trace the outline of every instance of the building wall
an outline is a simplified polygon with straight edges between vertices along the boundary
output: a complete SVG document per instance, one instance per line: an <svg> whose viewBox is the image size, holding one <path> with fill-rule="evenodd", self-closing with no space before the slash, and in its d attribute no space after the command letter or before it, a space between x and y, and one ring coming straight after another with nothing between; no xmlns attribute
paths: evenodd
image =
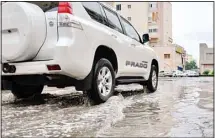
<svg viewBox="0 0 215 138"><path fill-rule="evenodd" d="M172 6L170 2L149 2L149 22L148 20L149 29L152 29L156 28L157 30L157 32L150 32L150 30L149 31L149 35L151 39L150 44L152 46L171 46L172 42L173 42L172 37Z"/></svg>
<svg viewBox="0 0 215 138"><path fill-rule="evenodd" d="M182 68L183 71L185 68L185 59L186 57L185 56L186 52L184 48L181 46L177 44L172 44L173 47L175 47L176 56L174 60L175 60L176 64L175 62L175 66L176 66L178 70L178 67Z"/></svg>
<svg viewBox="0 0 215 138"><path fill-rule="evenodd" d="M160 21L161 23L160 17L161 19L161 12L160 7L161 9L160 5L161 6L158 2L149 2L148 21L148 25L150 40L150 45L154 47L155 46L160 46L161 44L161 40L162 42L161 38L162 30L161 25ZM156 32L152 31L154 32L149 31L154 29L158 29L157 30Z"/></svg>
<svg viewBox="0 0 215 138"><path fill-rule="evenodd" d="M199 61L200 71L201 75L205 70L209 70L212 71L213 69L214 64L213 61L214 52L213 54L213 48L208 48L207 44L203 43L200 43L200 49L199 47L200 52L199 50L200 54L200 58Z"/></svg>
<svg viewBox="0 0 215 138"><path fill-rule="evenodd" d="M148 2L114 2L114 7L116 10L116 5L121 4L121 10L116 11L122 15L122 16L128 20L128 17L131 17L131 21L130 21L135 28L142 37L142 34L148 33ZM131 8L128 8L128 5L131 5Z"/></svg>
<svg viewBox="0 0 215 138"><path fill-rule="evenodd" d="M114 7L114 2L104 2L107 4L111 6L112 7Z"/></svg>
<svg viewBox="0 0 215 138"><path fill-rule="evenodd" d="M181 53L176 52L175 55L175 63L176 69L177 71L178 67L182 68L183 69L184 68L184 64L182 62L182 57Z"/></svg>
<svg viewBox="0 0 215 138"><path fill-rule="evenodd" d="M159 58L160 70L169 71L178 70L178 67L180 67L183 71L185 67L185 56L183 56L185 50L184 49L182 46L175 44L174 44L170 46L156 47L152 47L158 56ZM170 54L170 58L169 59L165 58L164 54Z"/></svg>
<svg viewBox="0 0 215 138"><path fill-rule="evenodd" d="M160 69L158 70L163 71L161 70L166 71L172 71L176 69L175 65L175 61L172 59L175 59L175 48L171 46L167 46L165 47L153 47L154 50L158 56L159 63L159 67ZM170 54L170 58L168 59L167 60L164 56L164 54Z"/></svg>
<svg viewBox="0 0 215 138"><path fill-rule="evenodd" d="M170 46L172 43L172 6L170 2L158 2L161 3L162 7L161 10L164 12L162 13L163 15L162 17L164 18L161 18L161 25L163 29L163 35L162 33L163 39L163 46Z"/></svg>

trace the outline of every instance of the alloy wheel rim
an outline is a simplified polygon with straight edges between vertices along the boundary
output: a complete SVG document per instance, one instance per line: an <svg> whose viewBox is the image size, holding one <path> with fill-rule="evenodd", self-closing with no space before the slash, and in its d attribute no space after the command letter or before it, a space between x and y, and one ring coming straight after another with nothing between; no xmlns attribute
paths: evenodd
<svg viewBox="0 0 215 138"><path fill-rule="evenodd" d="M106 96L111 92L112 84L112 75L110 70L106 67L102 67L99 71L97 78L97 84L99 92L102 96Z"/></svg>
<svg viewBox="0 0 215 138"><path fill-rule="evenodd" d="M156 87L157 83L157 75L155 69L152 74L152 84L154 88Z"/></svg>

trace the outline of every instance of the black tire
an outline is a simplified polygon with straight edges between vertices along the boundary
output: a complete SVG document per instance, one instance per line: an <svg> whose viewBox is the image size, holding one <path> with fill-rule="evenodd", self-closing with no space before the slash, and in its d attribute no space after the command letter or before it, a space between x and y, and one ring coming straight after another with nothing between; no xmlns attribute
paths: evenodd
<svg viewBox="0 0 215 138"><path fill-rule="evenodd" d="M15 97L20 98L28 98L34 95L40 95L42 93L44 86L42 85L25 85L19 84L15 82L12 83L12 87L11 91Z"/></svg>
<svg viewBox="0 0 215 138"><path fill-rule="evenodd" d="M99 104L104 102L108 100L114 93L115 81L115 73L111 63L106 59L103 58L99 60L98 59L97 63L95 63L93 70L92 89L91 87L91 89L87 91L87 93L89 97L95 104ZM109 91L108 95L104 96L100 93L103 93L99 91L97 79L100 71L103 67L107 67L109 70L111 74L112 80L112 85L110 89L110 93Z"/></svg>
<svg viewBox="0 0 215 138"><path fill-rule="evenodd" d="M6 80L2 80L1 85L1 89L4 90L11 90L11 82Z"/></svg>
<svg viewBox="0 0 215 138"><path fill-rule="evenodd" d="M149 91L147 92L151 93L156 91L157 90L158 82L158 70L156 66L154 65L152 65L149 78L146 83L147 88ZM154 70L156 72L157 82L156 80L156 85L154 86L153 87L152 76Z"/></svg>
<svg viewBox="0 0 215 138"><path fill-rule="evenodd" d="M4 86L4 82L1 82L1 90L5 90Z"/></svg>

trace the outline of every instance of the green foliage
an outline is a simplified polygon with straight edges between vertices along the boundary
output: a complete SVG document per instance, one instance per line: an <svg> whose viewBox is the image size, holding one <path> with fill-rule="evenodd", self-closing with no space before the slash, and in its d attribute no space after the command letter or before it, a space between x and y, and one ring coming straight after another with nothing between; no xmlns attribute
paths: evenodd
<svg viewBox="0 0 215 138"><path fill-rule="evenodd" d="M193 60L189 62L186 62L185 64L185 68L186 70L197 69L197 66L195 61Z"/></svg>
<svg viewBox="0 0 215 138"><path fill-rule="evenodd" d="M203 73L203 75L209 75L210 70L209 72L209 70L205 70Z"/></svg>
<svg viewBox="0 0 215 138"><path fill-rule="evenodd" d="M214 71L210 71L212 72L209 72L209 75L214 75Z"/></svg>

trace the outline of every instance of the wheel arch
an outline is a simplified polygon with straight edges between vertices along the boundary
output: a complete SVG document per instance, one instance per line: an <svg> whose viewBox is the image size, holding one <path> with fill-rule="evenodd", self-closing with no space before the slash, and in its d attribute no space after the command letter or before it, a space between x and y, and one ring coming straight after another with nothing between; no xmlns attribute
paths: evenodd
<svg viewBox="0 0 215 138"><path fill-rule="evenodd" d="M105 58L110 61L113 67L115 72L117 73L118 69L118 64L117 57L113 49L109 48L110 47L103 45L101 45L97 47L94 54L94 58L92 64L91 70L87 77L84 79L80 81L77 81L76 85L75 86L77 90L87 90L91 89L92 85L91 85L93 77L93 74L94 66L99 59L104 58Z"/></svg>
<svg viewBox="0 0 215 138"><path fill-rule="evenodd" d="M97 61L102 58L105 58L110 61L113 67L115 72L117 73L118 69L118 61L115 51L111 48L107 46L103 45L99 45L95 51L93 63L93 67Z"/></svg>
<svg viewBox="0 0 215 138"><path fill-rule="evenodd" d="M159 65L157 60L155 59L153 59L151 65L155 65L157 68L157 73L159 73Z"/></svg>

